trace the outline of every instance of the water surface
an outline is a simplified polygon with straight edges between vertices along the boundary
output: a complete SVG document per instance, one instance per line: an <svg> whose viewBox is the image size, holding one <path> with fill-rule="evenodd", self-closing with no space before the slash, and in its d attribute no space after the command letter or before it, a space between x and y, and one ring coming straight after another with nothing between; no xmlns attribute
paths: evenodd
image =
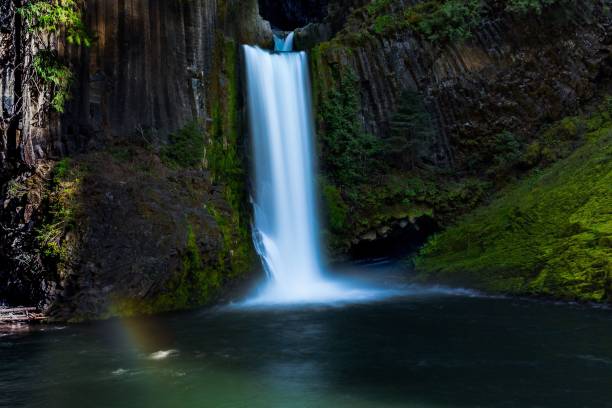
<svg viewBox="0 0 612 408"><path fill-rule="evenodd" d="M405 286L402 296L370 303L248 309L237 307L224 307L144 319L131 319L65 327L53 326L23 334L11 334L0 338L0 407L12 407L378 407L612 407L612 311L590 307L477 296L465 291L452 291ZM388 282L396 278L378 267L373 272Z"/></svg>

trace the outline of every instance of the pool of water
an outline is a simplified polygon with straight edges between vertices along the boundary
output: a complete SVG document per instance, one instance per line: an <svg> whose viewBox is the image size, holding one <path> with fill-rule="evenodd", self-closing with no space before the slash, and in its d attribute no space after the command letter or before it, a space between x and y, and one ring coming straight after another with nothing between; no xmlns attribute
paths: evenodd
<svg viewBox="0 0 612 408"><path fill-rule="evenodd" d="M116 320L92 324L42 327L23 333L0 333L0 407L13 407L369 407L612 407L612 311L608 309L503 298L482 297L467 291L407 286L396 296L372 302L264 308L222 307L149 318ZM381 280L390 279L379 268L372 268Z"/></svg>

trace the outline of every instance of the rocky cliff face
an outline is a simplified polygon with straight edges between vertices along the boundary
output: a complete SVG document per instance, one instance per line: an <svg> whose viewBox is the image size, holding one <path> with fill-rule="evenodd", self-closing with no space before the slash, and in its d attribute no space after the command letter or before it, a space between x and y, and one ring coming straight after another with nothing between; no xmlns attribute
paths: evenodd
<svg viewBox="0 0 612 408"><path fill-rule="evenodd" d="M0 111L0 223L2 227L0 231L0 297L8 301L27 302L46 297L53 289L53 285L45 276L45 271L33 237L36 224L40 221L39 209L43 201L44 186L50 171L45 152L56 117L47 113L47 106L42 99L44 91L35 87L32 81L32 55L35 51L34 44L24 25L23 18L16 12L20 2L9 0L2 0L0 6ZM52 44L55 38L46 39Z"/></svg>
<svg viewBox="0 0 612 408"><path fill-rule="evenodd" d="M13 303L44 305L60 318L85 318L173 309L208 302L218 293L222 283L245 272L250 265L247 200L244 195L244 147L239 113L241 108L239 57L239 43L270 44L272 38L269 24L260 18L256 1L203 1L175 2L147 0L132 2L96 0L85 2L84 18L95 39L91 47L67 46L61 36L49 38L60 57L69 62L75 77L65 115L54 114L42 97L31 92L32 56L38 51L30 46L28 27L15 10L24 3L12 0L2 0L0 50L2 86L2 143L0 154L2 190L0 298ZM175 148L190 157L184 163L171 153Z"/></svg>
<svg viewBox="0 0 612 408"><path fill-rule="evenodd" d="M266 44L271 41L270 26L259 17L256 1L239 2L195 1L172 2L157 0L143 0L132 3L89 0L86 7L87 25L98 37L93 47L72 53L74 64L82 70L79 81L77 97L68 116L63 122L63 137L76 147L84 142L78 135L89 134L91 139L124 137L142 130L163 133L179 128L192 119L206 117L208 107L214 103L206 89L213 75L215 51L224 45L223 37L231 38L238 44L244 42Z"/></svg>
<svg viewBox="0 0 612 408"><path fill-rule="evenodd" d="M382 238L424 213L441 226L485 198L487 193L501 186L505 177L512 177L528 166L521 158L539 129L567 115L579 112L598 92L609 86L612 64L609 10L603 1L573 3L569 6L556 6L537 13L510 13L501 2L491 1L467 40L435 41L421 33L408 23L411 10L420 10L413 2L391 1L360 7L356 4L343 26L330 39L312 48L312 65L319 116L323 171L341 195L332 200L326 196L328 211L345 207L347 215L333 233L344 238L336 241L344 249L350 239L354 243ZM330 102L348 88L355 88L358 102L352 114L361 124L362 132L375 136L391 154L381 152L373 162L384 160L391 164L381 171L373 167L363 173L371 181L360 190L334 177L333 171L339 152L329 153L326 138L335 125L329 113ZM431 132L413 126L424 113ZM314 38L324 30L309 29ZM313 44L306 31L303 44ZM403 144L399 157L393 150Z"/></svg>

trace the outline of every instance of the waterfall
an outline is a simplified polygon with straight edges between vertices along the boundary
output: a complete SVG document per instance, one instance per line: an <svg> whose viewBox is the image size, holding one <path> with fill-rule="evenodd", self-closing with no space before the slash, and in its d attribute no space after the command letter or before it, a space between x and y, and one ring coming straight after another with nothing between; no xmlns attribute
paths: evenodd
<svg viewBox="0 0 612 408"><path fill-rule="evenodd" d="M280 52L289 52L293 51L294 32L291 32L286 38L282 38L278 36L274 36L275 51Z"/></svg>
<svg viewBox="0 0 612 408"><path fill-rule="evenodd" d="M319 228L315 185L314 136L307 54L303 52L292 52L293 33L285 40L275 37L275 53L252 46L244 46L247 86L247 100L254 157L255 179L253 240L268 276L268 282L254 300L264 302L304 302L335 299L343 295L343 287L325 276L319 238Z"/></svg>

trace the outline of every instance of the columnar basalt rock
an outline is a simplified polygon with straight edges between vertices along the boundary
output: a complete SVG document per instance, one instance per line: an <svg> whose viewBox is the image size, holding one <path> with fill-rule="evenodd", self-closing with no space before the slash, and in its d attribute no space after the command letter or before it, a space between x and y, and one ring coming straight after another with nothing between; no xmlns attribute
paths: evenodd
<svg viewBox="0 0 612 408"><path fill-rule="evenodd" d="M209 102L207 92L208 81L216 75L213 71L215 48L225 46L221 37L226 36L236 41L236 47L243 42L261 44L270 43L272 35L270 28L259 16L256 1L237 2L140 0L131 3L115 0L95 0L87 2L87 25L97 37L92 48L73 53L73 64L79 67L79 82L70 112L62 123L64 139L69 143L64 149L72 151L91 141L98 143L110 138L114 139L145 130L163 134L180 127L194 118L206 118Z"/></svg>
<svg viewBox="0 0 612 408"><path fill-rule="evenodd" d="M217 150L240 161L243 135L235 133L219 141L212 136L215 117L224 117L224 128L239 129L239 115L223 111L241 108L228 90L239 96L238 46L242 43L267 45L273 41L270 25L259 17L257 1L184 1L140 0L132 2L97 0L84 2L85 23L95 38L90 48L68 45L60 38L50 38L52 46L70 66L75 77L65 115L54 114L26 84L19 82L19 75L31 74L34 49L30 49L28 29L16 11L22 1L2 0L0 30L1 85L3 122L0 156L1 172L0 299L14 303L49 305L54 315L61 318L92 318L114 314L150 313L210 301L223 282L246 271L249 253L248 214L243 213L233 179L217 169L207 168L210 159L202 160L201 170L176 169L161 158L170 134L197 122L208 153ZM70 166L76 173L68 182L58 179L55 163L63 157L71 157ZM41 235L56 224L51 243L41 240ZM12 106L21 103L23 107L15 118L8 118ZM131 233L145 231L135 246ZM112 246L119 256L106 253ZM202 290L193 287L195 281L201 282ZM98 177L90 172L108 172Z"/></svg>
<svg viewBox="0 0 612 408"><path fill-rule="evenodd" d="M609 86L612 71L611 20L603 1L579 3L567 11L546 10L541 14L516 15L495 7L488 11L469 39L462 41L433 43L408 27L378 34L370 21L364 24L368 10L354 5L351 16L342 26L334 28L332 38L312 48L312 65L315 94L320 110L329 94L337 89L341 76L354 75L359 95L359 107L355 116L365 132L384 140L392 134L393 117L397 114L403 93L414 92L421 96L435 128L415 154L423 156L429 169L435 169L435 174L450 174L436 177L452 180L465 176L480 178L489 170L485 164L475 162L475 155L500 134L512 134L519 143L527 144L537 131L556 120L579 111L602 89ZM352 239L388 226L394 217L379 224L374 218L386 218L376 213L366 231L355 229ZM310 45L322 37L317 29L301 30L298 43ZM399 11L417 2L392 2ZM320 120L320 134L326 134L325 123ZM407 173L400 169L390 169L392 174ZM435 216L441 222L444 215L438 212ZM323 150L323 165L326 158Z"/></svg>

